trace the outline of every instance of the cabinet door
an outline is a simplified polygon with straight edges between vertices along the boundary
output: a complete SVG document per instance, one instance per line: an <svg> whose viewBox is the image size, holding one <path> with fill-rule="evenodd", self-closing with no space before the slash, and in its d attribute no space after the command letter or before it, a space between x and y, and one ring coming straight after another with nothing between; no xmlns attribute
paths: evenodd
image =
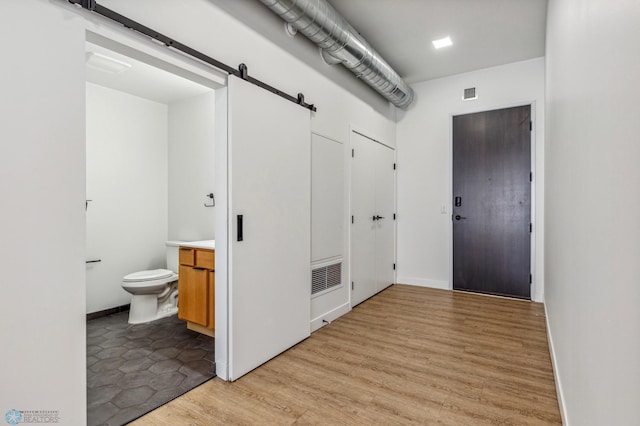
<svg viewBox="0 0 640 426"><path fill-rule="evenodd" d="M178 318L185 321L189 320L188 316L190 311L190 305L192 305L189 300L190 294L189 288L191 287L193 282L195 281L192 267L180 265L179 270L178 297Z"/></svg>
<svg viewBox="0 0 640 426"><path fill-rule="evenodd" d="M208 323L207 327L210 329L215 330L215 271L208 271L209 277L208 281L209 295Z"/></svg>
<svg viewBox="0 0 640 426"><path fill-rule="evenodd" d="M183 320L189 321L207 327L209 318L208 314L209 300L208 270L181 265L180 264L179 277L178 317Z"/></svg>

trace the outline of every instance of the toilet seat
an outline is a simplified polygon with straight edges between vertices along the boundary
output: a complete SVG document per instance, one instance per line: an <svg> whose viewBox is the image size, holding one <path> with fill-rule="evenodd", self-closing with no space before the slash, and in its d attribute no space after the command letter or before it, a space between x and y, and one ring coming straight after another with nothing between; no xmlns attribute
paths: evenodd
<svg viewBox="0 0 640 426"><path fill-rule="evenodd" d="M132 273L127 275L123 278L123 282L144 282L148 281L161 280L170 277L175 274L174 272L166 269L156 269L154 270L148 270Z"/></svg>
<svg viewBox="0 0 640 426"><path fill-rule="evenodd" d="M150 270L142 271L130 274L124 277L122 283L122 287L127 291L135 295L148 294L153 294L157 295L161 293L166 289L166 285L170 283L178 280L178 274L170 270L162 269L155 270Z"/></svg>

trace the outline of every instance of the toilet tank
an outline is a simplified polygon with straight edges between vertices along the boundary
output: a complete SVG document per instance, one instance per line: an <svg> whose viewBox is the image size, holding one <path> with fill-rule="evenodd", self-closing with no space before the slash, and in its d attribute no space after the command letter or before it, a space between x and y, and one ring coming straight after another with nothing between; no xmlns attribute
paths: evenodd
<svg viewBox="0 0 640 426"><path fill-rule="evenodd" d="M178 272L179 258L179 248L182 242L178 241L166 241L166 259L167 269L177 273Z"/></svg>

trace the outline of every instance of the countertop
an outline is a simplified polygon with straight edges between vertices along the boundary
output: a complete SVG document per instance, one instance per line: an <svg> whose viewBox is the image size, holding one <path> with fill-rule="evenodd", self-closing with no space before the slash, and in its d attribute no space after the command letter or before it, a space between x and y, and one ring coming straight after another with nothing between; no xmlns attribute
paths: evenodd
<svg viewBox="0 0 640 426"><path fill-rule="evenodd" d="M167 245L188 247L206 249L215 250L215 240L204 240L200 241L167 241L166 243Z"/></svg>

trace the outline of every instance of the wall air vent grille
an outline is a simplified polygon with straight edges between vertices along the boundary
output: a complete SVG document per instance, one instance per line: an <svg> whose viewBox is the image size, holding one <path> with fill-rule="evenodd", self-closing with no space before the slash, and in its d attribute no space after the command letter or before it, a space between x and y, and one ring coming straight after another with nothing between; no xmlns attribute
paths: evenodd
<svg viewBox="0 0 640 426"><path fill-rule="evenodd" d="M313 295L328 289L341 285L342 281L342 262L320 267L312 270L311 290Z"/></svg>
<svg viewBox="0 0 640 426"><path fill-rule="evenodd" d="M474 87L470 88L468 88L464 89L463 96L463 100L470 100L477 99L476 88Z"/></svg>

